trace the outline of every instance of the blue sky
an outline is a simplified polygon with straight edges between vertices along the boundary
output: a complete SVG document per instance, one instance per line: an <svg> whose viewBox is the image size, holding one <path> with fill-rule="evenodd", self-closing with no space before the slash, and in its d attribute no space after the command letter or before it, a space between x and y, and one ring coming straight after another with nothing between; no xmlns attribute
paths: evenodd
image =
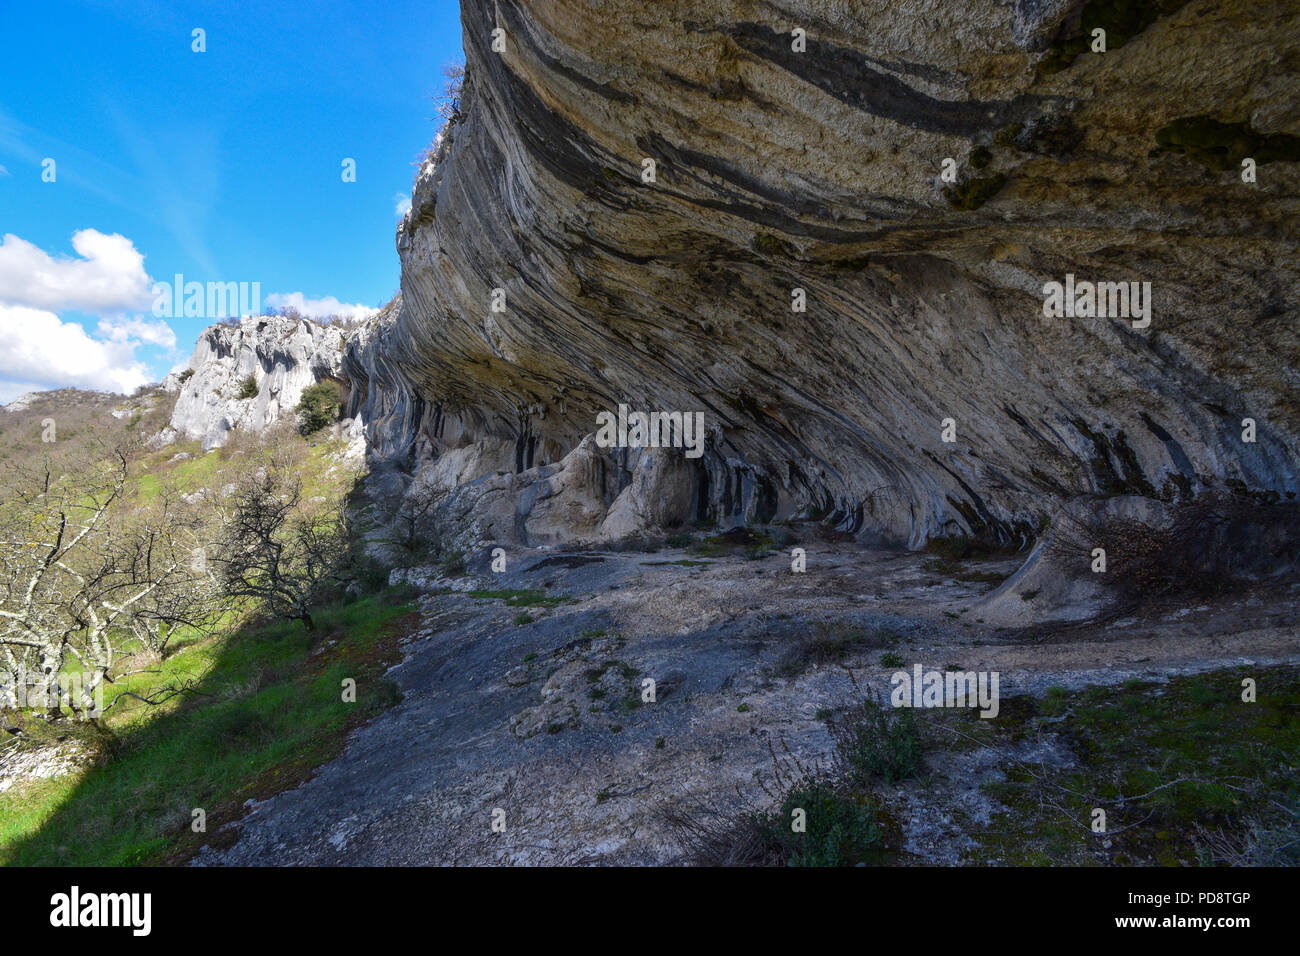
<svg viewBox="0 0 1300 956"><path fill-rule="evenodd" d="M213 318L155 317L152 283L182 272L187 282L260 282L263 306L274 293L372 307L385 303L400 283L394 243L398 203L409 194L417 158L436 134L444 65L462 59L459 3L454 0L223 0L206 4L152 0L0 0L0 398L1 403L26 390L72 385L120 390L160 377L188 356L197 335ZM344 182L342 162L355 159L356 182ZM203 29L206 52L194 52L194 29ZM53 182L42 181L46 159L54 159Z"/></svg>

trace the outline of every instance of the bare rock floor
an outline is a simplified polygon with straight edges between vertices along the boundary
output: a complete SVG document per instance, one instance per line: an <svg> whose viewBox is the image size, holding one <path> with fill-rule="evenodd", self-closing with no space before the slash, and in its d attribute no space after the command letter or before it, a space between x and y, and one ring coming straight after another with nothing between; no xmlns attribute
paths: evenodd
<svg viewBox="0 0 1300 956"><path fill-rule="evenodd" d="M793 766L816 767L831 751L824 713L868 690L888 698L891 673L914 666L1000 672L1002 699L1046 690L1149 680L1249 664L1300 662L1295 592L1246 595L1223 602L1163 610L1105 626L999 632L972 618L977 602L996 585L944 577L924 557L831 545L810 555L807 573L791 573L789 557L698 559L682 551L565 554L539 551L512 554L508 571L477 582L516 601L445 589L421 596L422 622L390 675L402 689L403 701L355 733L345 752L302 786L255 806L228 849L205 848L194 862L213 865L564 864L662 864L682 861L682 850L664 819L665 808L772 803L773 780ZM1019 743L1015 753L965 749L927 754L924 779L883 788L902 833L901 861L920 864L969 862L970 834L1000 809L981 785L999 777L1007 760L1038 764L1069 763L1071 755L1048 735ZM808 641L861 634L836 661L808 661ZM655 701L641 702L644 679L655 680ZM1005 574L1015 570L1015 560L980 567ZM504 811L504 833L492 829L495 810Z"/></svg>

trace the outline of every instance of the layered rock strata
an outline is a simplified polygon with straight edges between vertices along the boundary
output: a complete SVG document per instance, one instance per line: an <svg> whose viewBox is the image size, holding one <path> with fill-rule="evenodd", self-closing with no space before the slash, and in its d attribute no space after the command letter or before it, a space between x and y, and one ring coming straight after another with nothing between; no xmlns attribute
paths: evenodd
<svg viewBox="0 0 1300 956"><path fill-rule="evenodd" d="M1295 3L932 3L663 0L467 0L462 11L468 74L460 108L420 171L398 236L403 294L349 350L354 412L365 409L375 459L411 470L469 445L431 481L505 481L515 501L582 465L591 475L573 527L600 529L627 488L681 512L673 520L759 521L819 516L863 538L918 545L936 535L983 533L1012 543L1027 540L1055 505L1081 496L1131 494L1161 499L1225 488L1272 498L1293 498L1300 483L1300 336L1296 336L1300 9ZM598 413L617 407L705 413L706 455L636 477L643 454L591 448ZM1045 315L1046 284L1149 283L1149 314L1095 314ZM1106 52L1093 52L1095 29L1106 30Z"/></svg>

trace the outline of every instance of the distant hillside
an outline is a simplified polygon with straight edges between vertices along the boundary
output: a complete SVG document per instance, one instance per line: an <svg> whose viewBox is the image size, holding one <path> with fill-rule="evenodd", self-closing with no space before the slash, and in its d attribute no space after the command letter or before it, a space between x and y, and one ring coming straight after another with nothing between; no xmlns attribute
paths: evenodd
<svg viewBox="0 0 1300 956"><path fill-rule="evenodd" d="M3 466L47 456L54 462L70 463L104 455L112 448L126 444L145 446L167 424L175 398L160 385L145 386L131 396L69 388L28 394L0 409L0 476L7 470Z"/></svg>

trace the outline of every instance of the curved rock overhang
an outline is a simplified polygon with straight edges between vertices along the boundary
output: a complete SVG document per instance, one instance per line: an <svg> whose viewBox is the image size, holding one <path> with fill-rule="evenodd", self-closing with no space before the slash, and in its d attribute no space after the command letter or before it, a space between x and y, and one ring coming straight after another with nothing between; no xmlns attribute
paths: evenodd
<svg viewBox="0 0 1300 956"><path fill-rule="evenodd" d="M693 517L764 520L801 514L829 518L846 531L916 545L933 535L980 532L1018 541L1061 501L1085 495L1136 494L1166 499L1218 486L1289 498L1298 490L1300 339L1296 334L1300 9L1295 3L1016 4L958 3L578 0L467 0L462 10L467 71L461 114L446 127L416 179L411 209L398 229L403 295L350 349L345 369L356 383L350 415L367 405L373 455L405 462L477 438L520 442L520 468L556 460L597 428L597 414L618 407L703 413L710 432ZM1051 283L1136 283L1150 314L1046 316ZM1088 47L1097 25L1109 32L1105 53ZM1255 160L1255 182L1244 182L1243 160Z"/></svg>

